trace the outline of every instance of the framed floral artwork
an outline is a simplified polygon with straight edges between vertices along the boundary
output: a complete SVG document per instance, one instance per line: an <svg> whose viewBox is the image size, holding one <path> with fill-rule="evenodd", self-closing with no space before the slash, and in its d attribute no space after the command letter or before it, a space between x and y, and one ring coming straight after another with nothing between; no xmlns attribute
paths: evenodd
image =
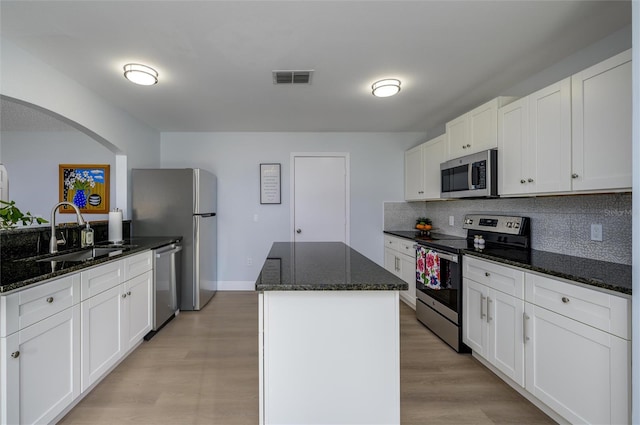
<svg viewBox="0 0 640 425"><path fill-rule="evenodd" d="M110 165L106 164L59 164L59 197L60 201L66 201L75 204L83 214L107 214L109 211L109 200L110 186L109 182L110 172ZM63 205L58 211L62 213L74 213L74 209L69 206Z"/></svg>

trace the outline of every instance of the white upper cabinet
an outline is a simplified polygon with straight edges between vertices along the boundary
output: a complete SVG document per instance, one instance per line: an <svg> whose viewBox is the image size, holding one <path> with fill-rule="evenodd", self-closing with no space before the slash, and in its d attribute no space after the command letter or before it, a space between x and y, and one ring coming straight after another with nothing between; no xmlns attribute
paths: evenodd
<svg viewBox="0 0 640 425"><path fill-rule="evenodd" d="M497 139L498 127L497 114L499 108L508 104L517 98L512 97L498 97L476 108L453 120L446 123L447 155L447 159L452 159L489 149L498 147Z"/></svg>
<svg viewBox="0 0 640 425"><path fill-rule="evenodd" d="M423 175L424 171L423 152L423 146L419 145L405 152L405 200L409 201L416 200L422 200L424 196L424 179Z"/></svg>
<svg viewBox="0 0 640 425"><path fill-rule="evenodd" d="M444 134L409 150L405 152L405 201L418 201L440 199L441 181L440 164L445 161L446 149L446 139Z"/></svg>
<svg viewBox="0 0 640 425"><path fill-rule="evenodd" d="M571 190L571 86L570 77L501 108L498 113L499 185L499 195L507 195L564 192Z"/></svg>
<svg viewBox="0 0 640 425"><path fill-rule="evenodd" d="M499 109L498 116L499 195L507 196L631 190L631 129L631 52L627 51Z"/></svg>
<svg viewBox="0 0 640 425"><path fill-rule="evenodd" d="M573 143L572 147L573 163L573 190L582 191L621 189L630 189L632 184L632 77L631 50L628 50L572 76L572 117Z"/></svg>

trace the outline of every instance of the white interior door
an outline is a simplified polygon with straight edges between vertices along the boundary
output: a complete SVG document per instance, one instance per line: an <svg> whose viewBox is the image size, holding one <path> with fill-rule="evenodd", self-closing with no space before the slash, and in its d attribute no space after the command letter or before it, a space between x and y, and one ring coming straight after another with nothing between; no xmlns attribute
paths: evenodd
<svg viewBox="0 0 640 425"><path fill-rule="evenodd" d="M349 218L348 187L348 154L339 154L322 156L318 155L292 154L292 221L293 227L292 240L297 242L304 241L338 241L349 244L348 230Z"/></svg>

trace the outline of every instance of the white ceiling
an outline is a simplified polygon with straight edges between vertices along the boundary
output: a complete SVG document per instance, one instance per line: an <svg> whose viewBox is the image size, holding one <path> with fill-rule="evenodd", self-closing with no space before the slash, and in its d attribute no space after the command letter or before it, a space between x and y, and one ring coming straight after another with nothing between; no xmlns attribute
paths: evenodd
<svg viewBox="0 0 640 425"><path fill-rule="evenodd" d="M426 131L445 122L558 61L631 23L631 1L190 1L0 1L0 36L43 60L133 116L159 131ZM150 87L135 86L122 78L122 65L130 61L153 65L160 73L160 83ZM312 85L274 86L271 74L274 69L314 69ZM402 79L402 90L396 97L380 99L370 95L371 83L386 76Z"/></svg>

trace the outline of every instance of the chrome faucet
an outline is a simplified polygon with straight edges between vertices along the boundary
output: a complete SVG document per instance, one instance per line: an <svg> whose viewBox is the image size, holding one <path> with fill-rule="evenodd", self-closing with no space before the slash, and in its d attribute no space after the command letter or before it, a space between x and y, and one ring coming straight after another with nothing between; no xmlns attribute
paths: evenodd
<svg viewBox="0 0 640 425"><path fill-rule="evenodd" d="M51 236L49 245L49 252L53 254L58 252L57 246L60 244L61 245L66 243L63 236L62 242L57 239L55 227L55 215L56 211L60 206L65 205L71 206L75 211L77 218L77 222L79 226L84 226L85 222L77 206L70 202L64 201L60 202L54 206L51 212Z"/></svg>

